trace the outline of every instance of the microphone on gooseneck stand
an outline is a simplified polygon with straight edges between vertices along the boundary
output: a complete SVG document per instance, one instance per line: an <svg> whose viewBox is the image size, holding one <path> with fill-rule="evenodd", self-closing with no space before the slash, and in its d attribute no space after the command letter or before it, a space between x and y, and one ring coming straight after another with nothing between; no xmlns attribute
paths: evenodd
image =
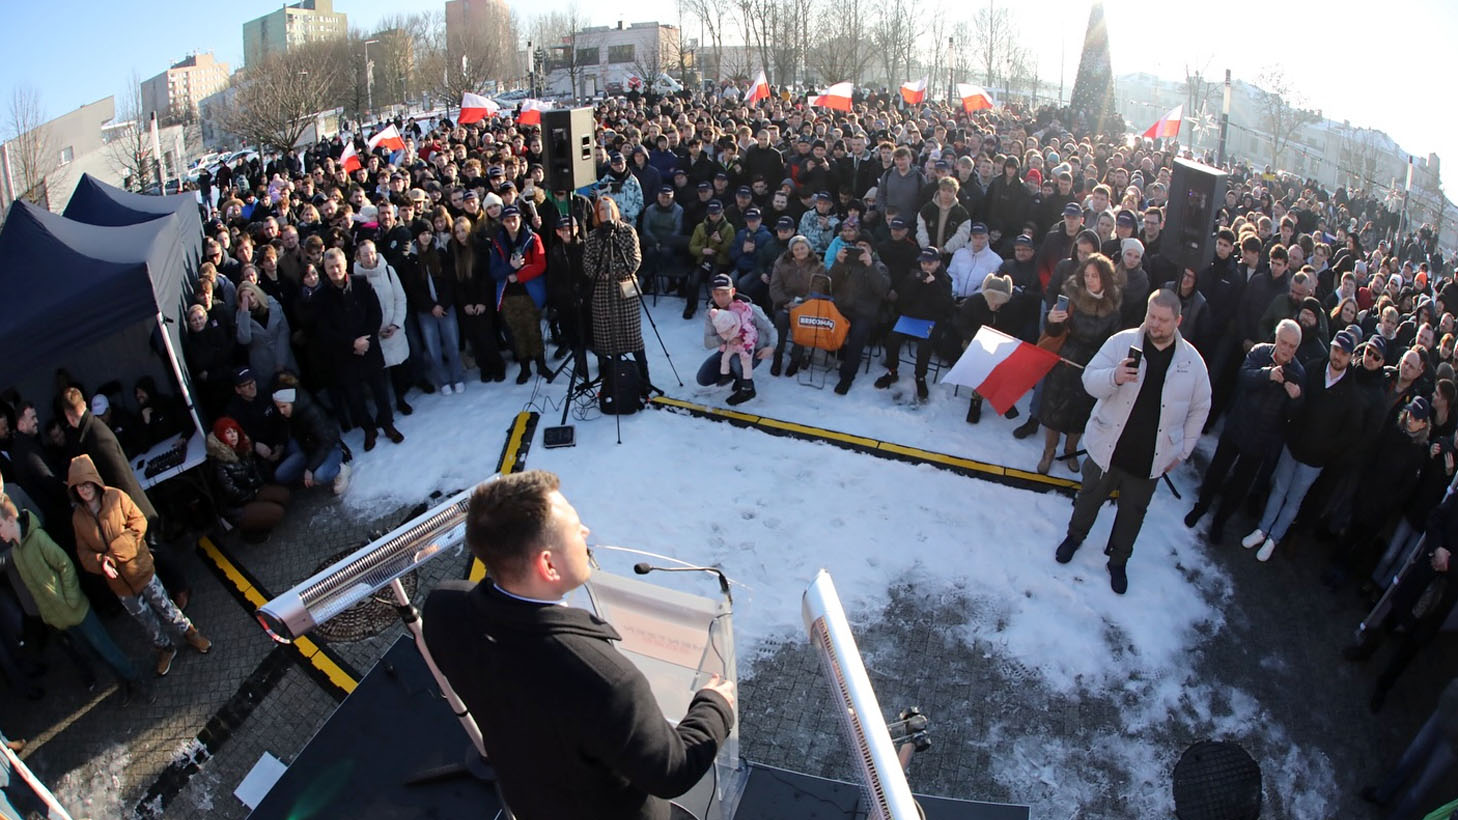
<svg viewBox="0 0 1458 820"><path fill-rule="evenodd" d="M713 574L718 578L721 591L732 607L733 601L729 580L723 571L717 567L699 566L677 567L665 567L653 565L646 562L638 562L633 568L636 574L645 575L651 572L701 572Z"/></svg>

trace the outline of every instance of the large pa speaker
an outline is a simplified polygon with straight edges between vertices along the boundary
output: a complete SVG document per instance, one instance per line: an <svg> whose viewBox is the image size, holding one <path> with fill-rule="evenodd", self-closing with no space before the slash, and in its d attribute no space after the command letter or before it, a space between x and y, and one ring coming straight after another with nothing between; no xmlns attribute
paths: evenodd
<svg viewBox="0 0 1458 820"><path fill-rule="evenodd" d="M593 153L594 120L590 106L570 109L556 109L543 112L541 119L545 183L551 191L575 190L595 182L597 177Z"/></svg>
<svg viewBox="0 0 1458 820"><path fill-rule="evenodd" d="M1228 178L1226 173L1207 165L1176 158L1171 179L1164 231L1167 237L1163 244L1165 255L1182 270L1187 267L1200 272L1213 258L1213 244L1216 214L1223 202Z"/></svg>

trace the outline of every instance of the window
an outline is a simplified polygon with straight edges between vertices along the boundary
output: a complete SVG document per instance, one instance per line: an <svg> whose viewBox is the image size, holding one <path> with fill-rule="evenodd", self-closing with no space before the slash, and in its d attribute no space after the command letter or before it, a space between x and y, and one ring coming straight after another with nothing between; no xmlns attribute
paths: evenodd
<svg viewBox="0 0 1458 820"><path fill-rule="evenodd" d="M627 44L625 45L619 45L609 46L608 55L608 61L613 64L628 63L633 62L634 58L634 44Z"/></svg>
<svg viewBox="0 0 1458 820"><path fill-rule="evenodd" d="M73 146L68 146L60 150L58 166L64 166L70 164L74 158L74 151Z"/></svg>
<svg viewBox="0 0 1458 820"><path fill-rule="evenodd" d="M577 57L576 61L577 65L595 65L600 63L600 57L599 48L594 47L590 48L581 48L577 49Z"/></svg>

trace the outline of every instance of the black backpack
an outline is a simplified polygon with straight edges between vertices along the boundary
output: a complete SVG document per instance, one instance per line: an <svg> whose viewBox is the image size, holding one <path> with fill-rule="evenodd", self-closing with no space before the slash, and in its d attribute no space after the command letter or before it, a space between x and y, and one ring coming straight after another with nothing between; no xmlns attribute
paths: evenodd
<svg viewBox="0 0 1458 820"><path fill-rule="evenodd" d="M604 383L599 392L600 411L605 415L630 415L644 408L641 377L636 362L632 360L614 357L609 360L607 370L603 375Z"/></svg>

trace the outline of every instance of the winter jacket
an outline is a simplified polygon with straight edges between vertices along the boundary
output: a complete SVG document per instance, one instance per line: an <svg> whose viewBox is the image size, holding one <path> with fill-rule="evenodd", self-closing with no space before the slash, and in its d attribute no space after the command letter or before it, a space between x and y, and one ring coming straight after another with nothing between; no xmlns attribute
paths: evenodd
<svg viewBox="0 0 1458 820"><path fill-rule="evenodd" d="M811 276L822 272L821 261L812 254L800 262L795 259L789 248L774 262L769 289L773 308L777 311L784 309L795 299L803 299L809 295L811 286Z"/></svg>
<svg viewBox="0 0 1458 820"><path fill-rule="evenodd" d="M1350 447L1361 425L1363 400L1351 367L1329 390L1325 384L1326 366L1313 363L1307 367L1306 379L1302 386L1303 402L1289 423L1286 438L1286 445L1295 459L1305 465L1321 467L1339 459Z"/></svg>
<svg viewBox="0 0 1458 820"><path fill-rule="evenodd" d="M269 389L277 372L287 369L294 372L298 371L291 345L291 331L284 311L279 301L272 296L268 296L266 316L260 322L260 313L239 309L236 315L236 337L238 344L247 348L250 367L261 389Z"/></svg>
<svg viewBox="0 0 1458 820"><path fill-rule="evenodd" d="M773 146L761 147L756 143L743 153L742 162L745 174L750 178L760 176L774 186L785 177L785 167L783 155ZM693 169L691 169L690 178L695 184L702 181L694 176Z"/></svg>
<svg viewBox="0 0 1458 820"><path fill-rule="evenodd" d="M225 505L236 508L251 502L265 483L258 469L253 453L242 455L217 438L213 433L208 433L206 441L206 451Z"/></svg>
<svg viewBox="0 0 1458 820"><path fill-rule="evenodd" d="M877 184L877 210L884 214L888 214L888 207L896 207L898 216L910 223L920 207L920 194L927 181L922 171L913 164L905 175L901 174L894 165L886 170L881 176Z"/></svg>
<svg viewBox="0 0 1458 820"><path fill-rule="evenodd" d="M410 354L408 336L404 331L409 308L405 290L397 273L380 254L375 268L366 268L357 261L354 267L354 273L365 278L374 292L379 304L381 313L378 342L385 367L392 367L406 361ZM397 330L388 339L383 336L384 330L392 325Z"/></svg>
<svg viewBox="0 0 1458 820"><path fill-rule="evenodd" d="M307 469L312 472L320 467L339 443L340 437L338 426L305 390L298 390L291 414L288 421L290 435L305 453Z"/></svg>
<svg viewBox="0 0 1458 820"><path fill-rule="evenodd" d="M739 229L730 245L730 258L739 277L749 274L769 270L774 260L772 253L774 249L773 236L770 231L761 224L758 230L752 233L746 228ZM754 249L749 252L744 252L744 244L748 241L754 241Z"/></svg>
<svg viewBox="0 0 1458 820"><path fill-rule="evenodd" d="M447 261L445 252L432 246L423 252L413 244L409 253L402 258L401 275L406 292L409 309L418 314L429 314L438 306L449 312L456 304L457 281L451 264ZM433 298L431 293L432 285L434 292Z"/></svg>
<svg viewBox="0 0 1458 820"><path fill-rule="evenodd" d="M494 303L499 310L511 274L515 274L518 283L522 285L539 310L546 304L546 281L543 277L547 264L545 252L540 238L526 225L522 223L514 240L504 227L500 229L491 246L490 273L495 282ZM512 269L510 259L513 254L521 254L524 265L518 269Z"/></svg>
<svg viewBox="0 0 1458 820"><path fill-rule="evenodd" d="M1405 430L1406 414L1399 414L1391 423L1384 425L1362 471L1362 488L1352 498L1352 513L1354 520L1368 519L1379 529L1396 516L1404 502L1417 487L1420 476L1428 456L1430 427L1426 427L1414 436Z"/></svg>
<svg viewBox="0 0 1458 820"><path fill-rule="evenodd" d="M1004 174L994 179L989 185L985 206L987 214L986 222L990 231L1000 231L1004 239L1020 233L1032 207L1032 198L1023 180L1015 176L1010 182Z"/></svg>
<svg viewBox="0 0 1458 820"><path fill-rule="evenodd" d="M73 511L72 524L76 537L77 557L83 570L102 576L113 593L120 597L136 597L154 576L153 558L145 541L147 521L142 512L127 494L116 488L105 486L89 456L81 455L73 460L69 468L67 485L76 506ZM95 485L100 494L100 509L95 515L76 493L76 488L85 482ZM102 567L102 559L109 556L115 565L117 578L107 577Z"/></svg>
<svg viewBox="0 0 1458 820"><path fill-rule="evenodd" d="M715 250L715 254L707 258L720 268L727 267L730 262L730 250L734 236L734 228L727 220L721 217L714 225L707 219L695 227L689 245L690 256L696 265L706 261L702 251L709 247Z"/></svg>
<svg viewBox="0 0 1458 820"><path fill-rule="evenodd" d="M757 336L755 352L767 348L777 347L778 338L776 329L762 309L742 293L736 293L735 300L738 304L746 305L751 312ZM724 341L714 327L710 313L705 310L704 317L704 344L706 349L717 349Z"/></svg>
<svg viewBox="0 0 1458 820"><path fill-rule="evenodd" d="M19 518L21 540L12 550L12 559L23 584L35 603L40 617L48 625L60 631L80 625L90 610L89 602L80 589L76 568L63 549L56 544L28 510L21 510ZM63 522L57 522L56 526L65 526Z"/></svg>
<svg viewBox="0 0 1458 820"><path fill-rule="evenodd" d="M890 278L885 266L873 259L869 266L860 261L860 257L848 255L846 261L836 263L831 269L832 296L838 309L851 320L872 320L876 317L890 287Z"/></svg>
<svg viewBox="0 0 1458 820"><path fill-rule="evenodd" d="M365 276L349 276L344 288L337 287L331 282L323 284L315 295L316 337L310 343L322 348L327 373L332 377L334 386L362 381L366 375L385 366L378 336L383 316L381 303ZM369 346L363 355L354 353L355 338L368 337Z"/></svg>
<svg viewBox="0 0 1458 820"><path fill-rule="evenodd" d="M72 456L86 455L94 470L99 473L104 484L123 491L149 521L157 516L156 511L143 489L115 435L102 421L86 410L77 428L68 431Z"/></svg>
<svg viewBox="0 0 1458 820"><path fill-rule="evenodd" d="M1278 295L1284 298L1288 291L1289 272L1276 279L1272 278L1268 269L1262 269L1246 283L1235 320L1235 330L1239 339L1257 342L1269 341L1261 332L1261 320L1267 310Z"/></svg>
<svg viewBox="0 0 1458 820"><path fill-rule="evenodd" d="M642 220L643 224L641 234L644 244L651 247L667 244L671 247L674 240L680 238L684 233L683 227L684 209L674 202L667 208L662 208L656 202L645 209Z"/></svg>
<svg viewBox="0 0 1458 820"><path fill-rule="evenodd" d="M966 209L959 203L954 203L947 214L944 230L938 234L937 229L941 219L941 209L934 199L921 208L916 219L916 238L921 247L937 247L945 257L968 245L970 237L971 218Z"/></svg>
<svg viewBox="0 0 1458 820"><path fill-rule="evenodd" d="M641 186L636 177L626 170L621 177L617 177L609 170L597 183L599 191L614 200L618 207L622 220L631 225L635 225L644 207L644 194Z"/></svg>
<svg viewBox="0 0 1458 820"><path fill-rule="evenodd" d="M1237 313L1245 285L1244 279L1237 267L1238 260L1234 255L1223 261L1217 257L1197 276L1197 288L1204 296L1208 306L1210 333L1213 339L1226 336Z"/></svg>
<svg viewBox="0 0 1458 820"><path fill-rule="evenodd" d="M509 598L488 581L470 587L466 582L447 582L431 593L424 606L425 641L441 670L478 723L504 799L520 818L598 818L602 820L667 820L671 813L666 799L687 792L708 771L733 722L733 711L718 694L703 690L693 696L686 713L669 723L641 671L613 645L622 639L613 627L586 610L565 606L541 606ZM539 708L544 701L559 705L549 711Z"/></svg>
<svg viewBox="0 0 1458 820"><path fill-rule="evenodd" d="M1122 329L1132 328L1141 325L1147 311L1147 301L1151 292L1149 276L1142 268L1128 270L1121 264L1116 264L1115 269L1116 275L1123 278L1122 286L1123 290L1121 312Z"/></svg>
<svg viewBox="0 0 1458 820"><path fill-rule="evenodd" d="M1209 378L1203 358L1175 331L1176 348L1165 377L1150 478L1157 478L1174 461L1188 459L1197 444L1210 409L1211 393ZM1108 471L1116 446L1130 415L1147 367L1147 361L1139 364L1140 379L1121 385L1115 383L1114 374L1126 358L1130 346L1142 346L1143 328L1133 328L1111 335L1085 367L1082 379L1085 389L1097 400L1082 440L1089 456L1103 470Z"/></svg>
<svg viewBox="0 0 1458 820"><path fill-rule="evenodd" d="M821 227L819 210L813 208L804 213L800 219L798 233L810 241L811 246L816 255L823 256L834 239L838 237L840 219L833 214L828 214L825 226Z"/></svg>
<svg viewBox="0 0 1458 820"><path fill-rule="evenodd" d="M953 306L952 282L945 269L938 266L931 283L926 282L920 268L896 281L895 288L897 299L893 304L898 315L919 319L926 319L939 322L951 314Z"/></svg>
<svg viewBox="0 0 1458 820"><path fill-rule="evenodd" d="M1223 433L1233 440L1241 454L1263 458L1279 452L1288 422L1301 404L1302 398L1291 398L1281 383L1271 381L1268 369L1274 365L1274 344L1264 343L1254 346L1244 359L1237 376L1237 394ZM1298 385L1305 384L1306 371L1299 360L1294 359L1284 366Z"/></svg>

